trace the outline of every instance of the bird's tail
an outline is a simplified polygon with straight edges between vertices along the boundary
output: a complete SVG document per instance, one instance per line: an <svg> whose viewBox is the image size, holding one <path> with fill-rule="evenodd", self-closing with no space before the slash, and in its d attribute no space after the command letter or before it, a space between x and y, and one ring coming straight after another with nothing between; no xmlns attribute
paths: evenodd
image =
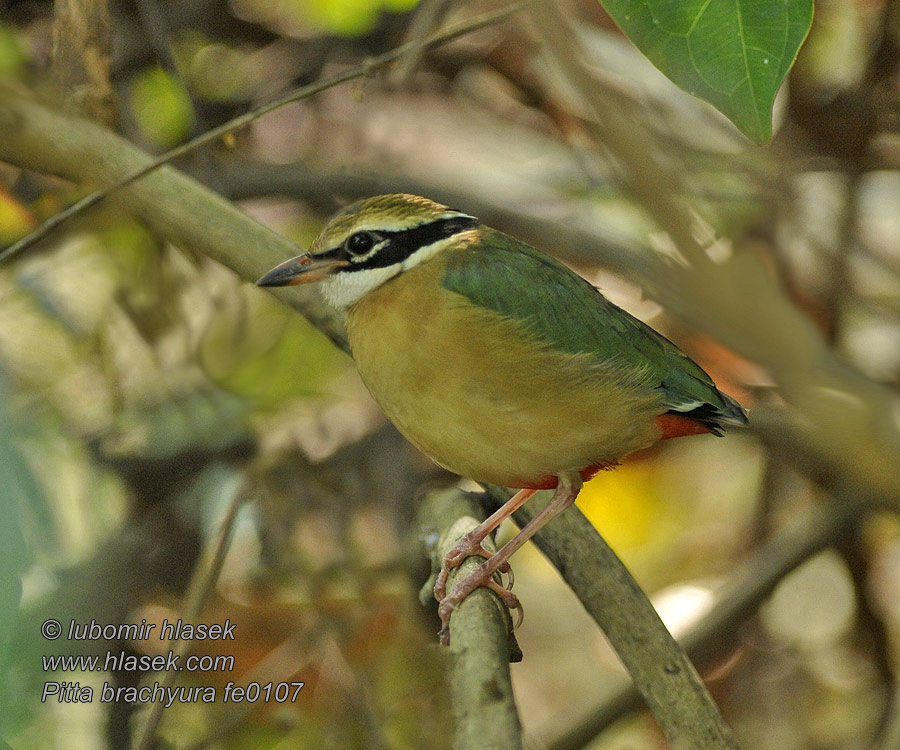
<svg viewBox="0 0 900 750"><path fill-rule="evenodd" d="M720 391L725 407L725 408L719 411L717 418L720 423L735 426L743 427L748 425L749 421L747 412L736 399Z"/></svg>
<svg viewBox="0 0 900 750"><path fill-rule="evenodd" d="M693 408L683 409L671 409L668 414L692 420L706 428L705 432L710 432L721 437L724 425L743 427L748 425L748 417L746 412L740 404L732 397L716 389L716 394L721 398L721 405L707 402ZM696 434L682 431L686 428L682 427L669 436L679 436L683 434Z"/></svg>

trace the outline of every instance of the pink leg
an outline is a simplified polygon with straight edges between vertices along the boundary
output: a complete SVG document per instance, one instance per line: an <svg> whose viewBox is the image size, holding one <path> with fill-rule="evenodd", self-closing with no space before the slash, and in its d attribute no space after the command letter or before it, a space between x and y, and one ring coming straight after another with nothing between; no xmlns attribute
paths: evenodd
<svg viewBox="0 0 900 750"><path fill-rule="evenodd" d="M489 559L493 555L482 546L483 540L538 491L531 489L522 489L490 516L460 539L444 558L434 588L435 597L440 603L446 596L446 585L449 573L461 564L464 560L473 555L478 555ZM509 589L512 585L511 569L507 566L499 571L503 573L510 572Z"/></svg>
<svg viewBox="0 0 900 750"><path fill-rule="evenodd" d="M493 580L493 575L508 565L509 557L554 517L567 508L572 505L581 489L583 482L577 473L560 475L556 491L549 503L522 528L518 534L493 555L475 571L455 586L451 594L441 598L439 612L443 625L439 635L444 646L449 644L449 619L454 609L475 589L482 586L487 586L499 594L508 607L521 609L517 599L508 591L499 588ZM502 511L522 494L523 490L501 508L498 512ZM509 515L516 509L514 508L505 515Z"/></svg>

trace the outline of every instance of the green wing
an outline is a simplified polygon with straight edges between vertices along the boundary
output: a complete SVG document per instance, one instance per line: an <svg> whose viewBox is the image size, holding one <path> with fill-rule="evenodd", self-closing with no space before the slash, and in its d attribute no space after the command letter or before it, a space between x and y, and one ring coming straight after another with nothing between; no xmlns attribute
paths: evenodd
<svg viewBox="0 0 900 750"><path fill-rule="evenodd" d="M448 266L443 282L444 287L466 297L476 304L525 322L536 334L560 351L591 354L600 365L647 373L664 393L665 406L672 411L687 413L715 427L719 422L746 424L744 412L734 400L718 391L711 378L673 343L605 298L596 288L555 259L507 235L484 227L480 239L463 251L448 253Z"/></svg>

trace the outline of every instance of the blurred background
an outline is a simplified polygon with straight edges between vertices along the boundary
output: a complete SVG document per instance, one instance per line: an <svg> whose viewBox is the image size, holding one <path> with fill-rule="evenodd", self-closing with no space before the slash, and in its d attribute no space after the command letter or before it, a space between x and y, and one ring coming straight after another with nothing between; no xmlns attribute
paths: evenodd
<svg viewBox="0 0 900 750"><path fill-rule="evenodd" d="M561 258L601 288L608 297L677 342L750 410L754 430L668 442L589 482L578 505L629 566L676 634L690 631L751 554L763 563L785 549L769 543L788 528L793 564L757 571L764 592L747 596L741 618L709 636L703 674L744 748L900 748L895 690L900 630L900 469L897 430L900 417L900 4L893 0L819 0L811 33L778 100L773 144L755 147L715 110L672 85L622 36L595 0L559 4L571 27L568 52L585 66L610 113L626 113L641 138L643 171L582 96L553 39L525 12L425 52L405 55L391 69L289 104L176 164L300 246L308 245L333 209L367 194L405 190L450 203ZM0 734L12 748L128 748L147 720L147 705L39 701L47 679L127 686L160 678L126 671L45 674L40 657L48 653L103 654L109 643L45 642L38 629L43 620L111 623L175 621L200 601L197 621L237 623L234 643L198 643L193 653L235 655L233 671L177 676L176 685L305 681L296 703L177 703L163 713L155 742L161 748L449 748L452 723L434 608L416 600L429 572L414 508L423 487L456 482L407 445L386 422L358 379L350 359L295 312L192 248L173 245L111 199L0 267L0 527L4 574L0 584ZM248 109L445 25L503 6L488 0L115 0L78 3L0 0L0 72L5 84L108 125L149 152L160 153ZM511 670L527 748L663 748L666 742L648 714L633 713L576 738L571 731L599 714L624 673L603 636L553 568L530 544L512 560L527 617L517 636L525 658ZM0 245L9 245L93 187L0 162ZM682 263L665 216L648 196L664 193L679 201L713 263ZM234 511L231 538L206 597L199 594L222 522ZM126 641L112 649L136 655L153 653L148 642ZM810 543L804 520L826 529Z"/></svg>

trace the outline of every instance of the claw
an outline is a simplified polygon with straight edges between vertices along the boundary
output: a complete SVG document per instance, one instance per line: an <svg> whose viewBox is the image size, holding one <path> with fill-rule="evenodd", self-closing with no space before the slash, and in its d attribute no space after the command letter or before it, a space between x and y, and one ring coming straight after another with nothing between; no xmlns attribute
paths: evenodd
<svg viewBox="0 0 900 750"><path fill-rule="evenodd" d="M513 594L511 590L503 587L491 578L484 586L491 589L501 600L508 609L517 613L516 622L512 628L516 629L521 625L524 619L524 609L517 596Z"/></svg>
<svg viewBox="0 0 900 750"><path fill-rule="evenodd" d="M441 596L438 611L442 624L439 636L442 645L449 645L450 640L449 625L450 618L457 605L478 587L485 587L493 591L508 609L517 613L516 622L513 628L519 628L524 618L524 610L518 598L511 590L514 578L511 567L508 562L503 562L496 570L492 569L489 558L487 562L457 584L450 595ZM506 574L508 578L507 585L503 585L494 579L494 572ZM435 590L436 597L438 594L438 587L436 583ZM445 593L446 581L446 575L443 581Z"/></svg>
<svg viewBox="0 0 900 750"><path fill-rule="evenodd" d="M489 560L493 553L485 549L480 543L475 545L468 541L464 536L457 544L444 558L434 586L434 595L439 602L446 598L446 586L450 573L470 556L477 555Z"/></svg>
<svg viewBox="0 0 900 750"><path fill-rule="evenodd" d="M497 553L491 554L482 547L482 541L531 497L538 490L530 488L521 489L501 507L461 539L445 557L435 583L434 592L439 602L439 613L442 623L439 637L442 644L449 645L449 619L454 609L467 595L480 586L486 586L496 593L505 604L518 613L516 628L522 623L523 612L520 602L511 592L514 580L508 558L544 524L559 512L572 504L581 487L580 475L576 474L559 474L556 492L550 502L509 541ZM449 596L446 591L449 573L471 555L478 555L488 559L479 568L456 585ZM494 573L501 574L501 584L493 579ZM508 575L506 586L502 585L502 575Z"/></svg>
<svg viewBox="0 0 900 750"><path fill-rule="evenodd" d="M443 565L437 576L434 587L434 594L436 601L441 602L446 596L446 586L449 574L449 572Z"/></svg>
<svg viewBox="0 0 900 750"><path fill-rule="evenodd" d="M493 581L493 573L498 572L508 572L512 578L508 563L508 558L554 517L573 504L582 486L581 476L575 471L558 474L556 491L550 501L510 540L475 571L456 585L450 595L446 596L446 577L441 578L441 586L436 585L436 593L440 600L439 612L443 625L441 632L441 643L449 644L449 630L448 625L451 614L456 605L475 589L481 586L488 586L512 609L516 609L519 614L519 625L522 620L522 607L511 591L512 579L506 589ZM470 554L481 554L480 541L534 494L534 489L523 489L469 534L460 541L447 557L450 564L457 565L456 558L465 550L477 546Z"/></svg>

